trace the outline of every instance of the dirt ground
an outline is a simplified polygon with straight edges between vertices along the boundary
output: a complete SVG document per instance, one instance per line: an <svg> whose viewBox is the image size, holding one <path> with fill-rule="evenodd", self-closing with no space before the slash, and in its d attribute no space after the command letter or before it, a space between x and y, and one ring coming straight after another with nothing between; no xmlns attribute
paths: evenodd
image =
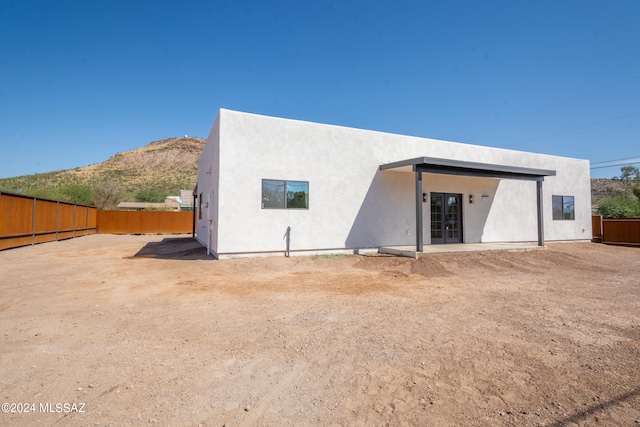
<svg viewBox="0 0 640 427"><path fill-rule="evenodd" d="M436 254L418 260L385 256L341 256L211 260L191 240L173 236L92 236L0 252L0 404L0 425L131 425L276 426L289 425L350 426L354 425L427 426L627 426L640 425L640 249L588 243L557 243L534 251Z"/></svg>

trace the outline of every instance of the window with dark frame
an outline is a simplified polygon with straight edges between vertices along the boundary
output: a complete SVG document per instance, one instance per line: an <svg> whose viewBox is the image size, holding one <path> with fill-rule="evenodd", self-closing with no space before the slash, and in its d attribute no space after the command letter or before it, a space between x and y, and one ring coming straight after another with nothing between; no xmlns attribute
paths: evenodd
<svg viewBox="0 0 640 427"><path fill-rule="evenodd" d="M276 180L262 179L262 199L261 203L263 209L308 209L309 205L309 183L306 181L294 181Z"/></svg>
<svg viewBox="0 0 640 427"><path fill-rule="evenodd" d="M574 196L560 196L552 195L552 202L553 220L575 220Z"/></svg>

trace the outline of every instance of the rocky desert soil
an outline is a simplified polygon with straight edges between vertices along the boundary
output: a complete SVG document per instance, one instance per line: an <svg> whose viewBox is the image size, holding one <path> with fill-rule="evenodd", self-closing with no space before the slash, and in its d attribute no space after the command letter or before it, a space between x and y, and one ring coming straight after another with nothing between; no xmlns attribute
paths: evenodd
<svg viewBox="0 0 640 427"><path fill-rule="evenodd" d="M207 258L202 248L184 236L126 236L96 235L0 252L0 425L120 426L124 425L223 426L513 426L640 426L640 248L617 247L591 243L550 243L547 248L532 251L435 254L417 260L385 256L276 257L217 261Z"/></svg>

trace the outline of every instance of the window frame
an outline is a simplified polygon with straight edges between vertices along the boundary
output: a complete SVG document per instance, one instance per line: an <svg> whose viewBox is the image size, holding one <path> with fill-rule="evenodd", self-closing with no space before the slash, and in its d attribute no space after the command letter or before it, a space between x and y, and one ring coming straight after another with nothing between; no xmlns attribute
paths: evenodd
<svg viewBox="0 0 640 427"><path fill-rule="evenodd" d="M559 195L552 195L552 216L553 220L575 220L575 196ZM570 205L571 209L569 211L565 208ZM560 209L557 209L558 202L560 206Z"/></svg>
<svg viewBox="0 0 640 427"><path fill-rule="evenodd" d="M309 210L309 181L293 180L271 179L261 179L261 209L276 210ZM282 204L278 203L279 206L265 206L265 181L272 183L275 185L280 186L275 183L281 183L283 187L282 194ZM290 198L288 196L288 188L291 183L292 188L294 183L297 184L303 184L306 186L304 203L305 201L305 207L300 207L288 206Z"/></svg>

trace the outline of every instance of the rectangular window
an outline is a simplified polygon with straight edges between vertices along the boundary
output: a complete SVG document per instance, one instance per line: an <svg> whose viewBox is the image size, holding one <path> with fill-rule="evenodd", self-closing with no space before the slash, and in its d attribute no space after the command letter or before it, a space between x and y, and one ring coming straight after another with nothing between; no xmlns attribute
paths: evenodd
<svg viewBox="0 0 640 427"><path fill-rule="evenodd" d="M272 180L262 179L262 209L308 209L309 203L309 183L305 181L294 181Z"/></svg>
<svg viewBox="0 0 640 427"><path fill-rule="evenodd" d="M553 220L575 220L574 203L574 196L556 196L552 196L552 200Z"/></svg>
<svg viewBox="0 0 640 427"><path fill-rule="evenodd" d="M198 201L199 217L200 221L202 218L202 199L203 195L202 191L199 195Z"/></svg>

